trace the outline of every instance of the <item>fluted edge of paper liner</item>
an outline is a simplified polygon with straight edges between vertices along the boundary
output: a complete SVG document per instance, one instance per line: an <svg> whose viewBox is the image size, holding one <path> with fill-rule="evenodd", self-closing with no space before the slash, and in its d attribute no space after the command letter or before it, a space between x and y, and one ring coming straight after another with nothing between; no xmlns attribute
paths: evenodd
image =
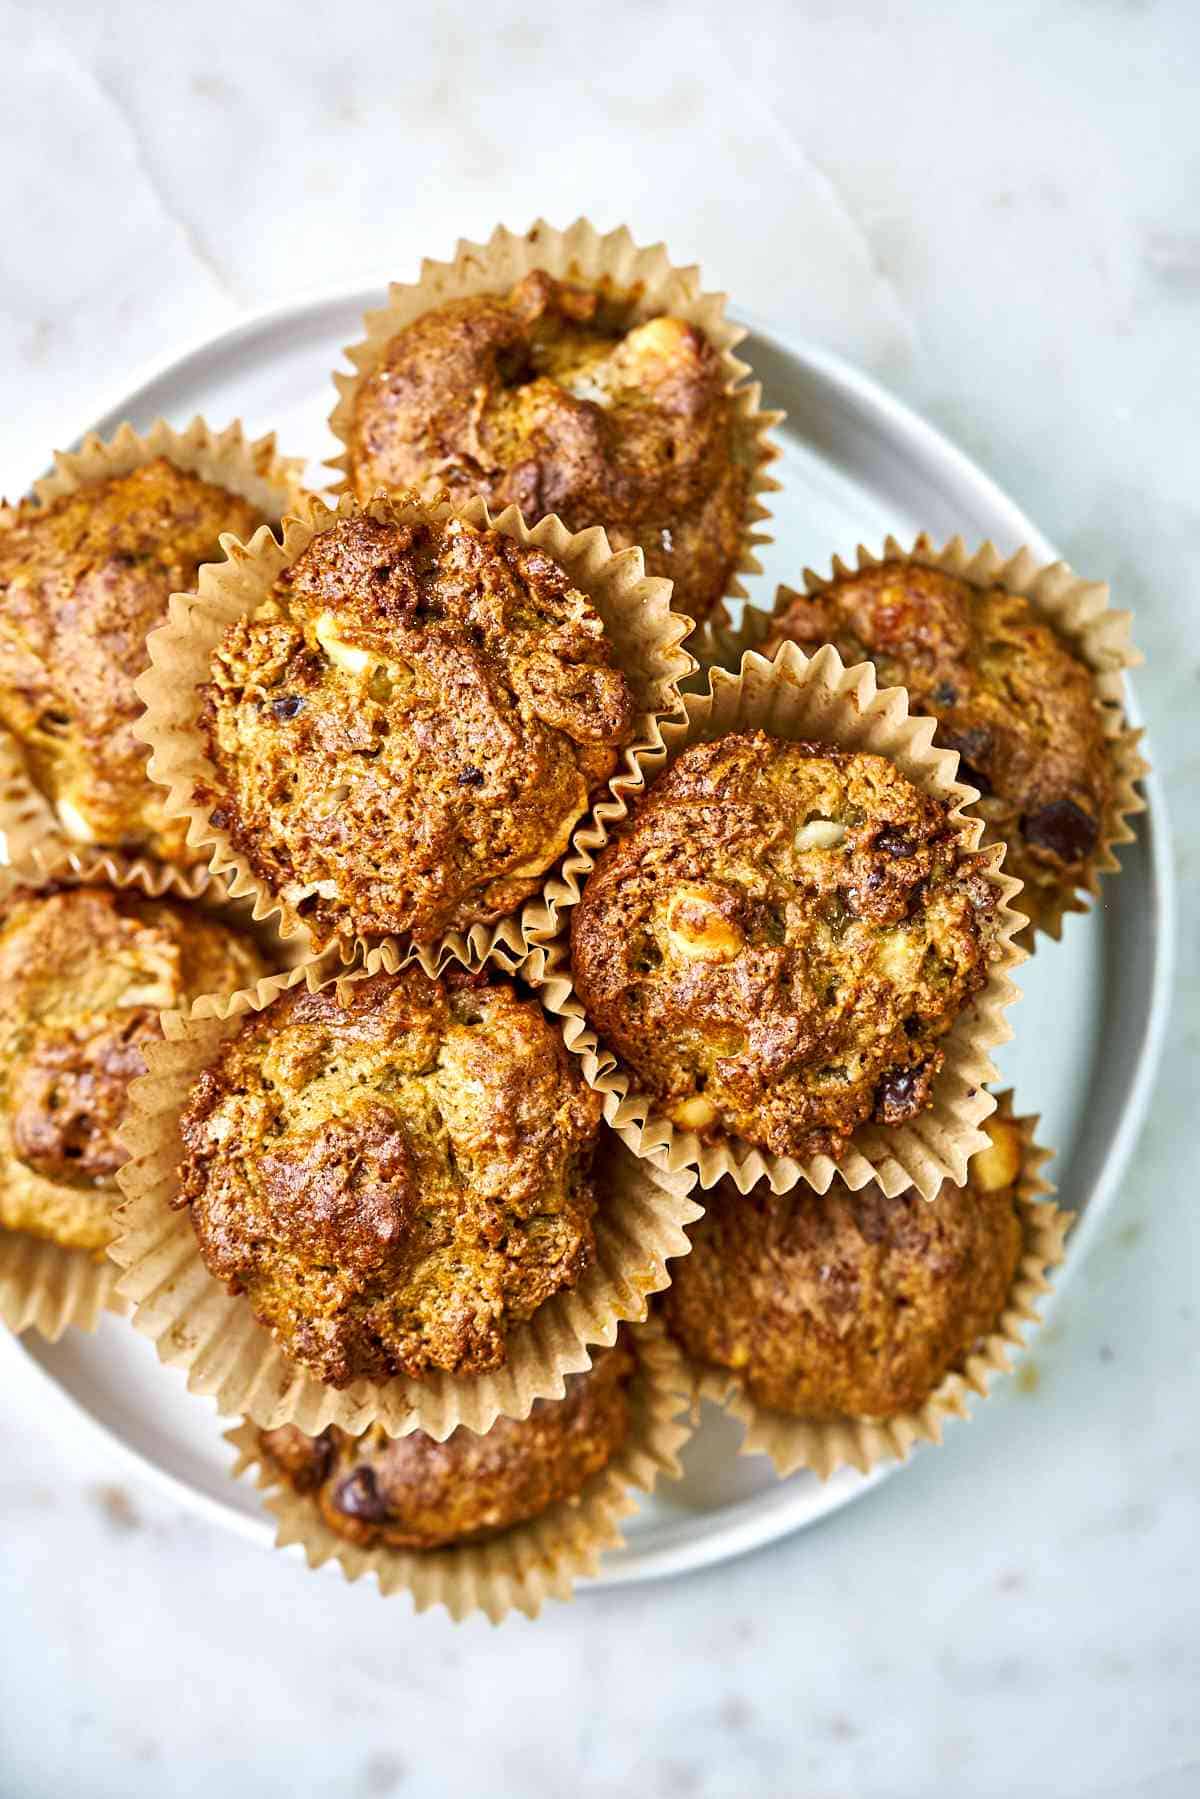
<svg viewBox="0 0 1200 1799"><path fill-rule="evenodd" d="M245 1013L260 1010L303 979L313 992L335 980L350 983L415 958L431 976L457 958L449 945L405 959L388 943L371 952L363 966L346 974L329 955L234 994L198 1000L188 1014L166 1014L163 1044L148 1046L148 1074L130 1085L130 1109L121 1135L131 1157L118 1176L125 1198L109 1255L124 1270L119 1290L133 1305L133 1326L156 1343L160 1360L185 1371L189 1390L213 1398L222 1415L245 1414L264 1429L291 1422L311 1435L333 1423L356 1435L378 1422L393 1436L420 1429L440 1441L461 1424L483 1433L499 1415L524 1419L536 1398L562 1398L565 1376L590 1366L590 1345L612 1345L619 1325L646 1317L650 1295L669 1281L667 1262L689 1249L685 1226L701 1212L690 1196L695 1175L647 1166L606 1133L598 1150L601 1195L595 1219L596 1257L575 1288L553 1296L508 1340L508 1362L496 1372L462 1377L440 1372L420 1381L401 1376L334 1389L288 1358L255 1318L246 1298L232 1295L207 1270L187 1211L172 1210L181 1159L178 1119L199 1073ZM505 959L495 956L497 969L511 971Z"/></svg>
<svg viewBox="0 0 1200 1799"><path fill-rule="evenodd" d="M958 756L932 747L934 721L908 715L906 692L898 688L878 690L871 664L845 668L835 649L826 645L810 659L789 643L772 662L747 651L737 675L714 667L705 691L684 696L685 719L664 727L664 749L640 760L645 787L690 744L758 727L785 739L825 741L839 748L888 755L917 787L947 804L971 862L997 893L988 981L939 1044L946 1054L928 1109L903 1126L860 1125L840 1159L816 1156L805 1162L754 1147L732 1136L710 1144L670 1123L647 1096L631 1090L631 1077L589 1026L572 979L567 932L530 954L528 978L538 985L547 1008L562 1018L565 1043L581 1058L586 1079L602 1096L606 1118L634 1152L669 1170L695 1170L705 1190L727 1176L745 1193L764 1178L779 1193L803 1181L823 1193L837 1173L854 1190L874 1180L891 1196L913 1185L928 1199L946 1178L963 1183L968 1157L988 1141L979 1126L995 1107L986 1085L997 1077L988 1052L1012 1037L1005 1010L1019 994L1011 973L1026 957L1014 939L1027 922L1017 905L1022 884L1002 871L1003 846L980 849L982 822L964 809L978 796L954 778ZM640 795L629 793L631 813Z"/></svg>
<svg viewBox="0 0 1200 1799"><path fill-rule="evenodd" d="M690 1415L691 1384L681 1355L656 1320L631 1327L638 1366L630 1391L632 1421L626 1441L601 1471L592 1476L579 1494L487 1541L424 1552L355 1546L327 1527L311 1498L295 1493L271 1466L259 1447L258 1428L247 1420L225 1434L237 1452L233 1476L251 1473L277 1526L275 1547L300 1546L311 1569L335 1560L349 1582L373 1575L382 1597L407 1592L417 1613L442 1604L455 1622L481 1611L495 1624L514 1611L535 1618L548 1600L569 1601L578 1581L596 1574L602 1553L623 1544L622 1520L636 1508L635 1492L651 1493L660 1479L677 1479L681 1471L678 1455L693 1430Z"/></svg>
<svg viewBox="0 0 1200 1799"><path fill-rule="evenodd" d="M1134 840L1133 819L1147 808L1137 785L1151 770L1142 752L1143 730L1130 727L1125 714L1125 673L1145 660L1132 641L1132 613L1111 607L1109 584L1079 576L1063 560L1045 564L1026 546L1005 557L988 540L973 550L957 535L939 549L928 533L920 533L908 549L892 536L886 538L881 555L860 544L853 563L834 556L828 577L808 568L803 571L804 594L817 594L847 575L890 561L914 562L970 582L975 588L1001 587L1028 600L1037 614L1090 669L1109 754L1111 793L1084 887L1068 892L1023 888L1022 907L1032 921L1020 940L1031 950L1037 931L1060 940L1066 914L1088 911L1088 901L1100 897L1100 876L1121 871L1116 848ZM746 649L760 650L798 591L780 584L772 610L746 605L738 627L724 626L717 635L713 663L735 667ZM1000 840L985 819L985 844Z"/></svg>
<svg viewBox="0 0 1200 1799"><path fill-rule="evenodd" d="M540 219L522 234L497 225L486 244L460 239L453 257L446 262L423 258L417 282L389 284L387 305L364 316L364 337L343 352L355 372L332 374L339 398L328 422L343 450L327 464L340 476L331 486L338 494L352 486L351 432L357 395L362 382L380 366L392 336L423 314L450 301L507 291L534 269L588 286L608 282L617 291L637 295L637 312L647 318L666 312L700 329L721 355L728 391L736 406L738 438L751 464L743 538L726 590L688 640L688 648L705 661L715 642L714 634L730 621L725 601L746 598L745 579L763 572L755 550L773 540L763 528L772 518L765 497L781 488L768 469L780 453L771 435L786 414L763 409L761 384L752 380L752 368L733 353L748 333L725 316L726 294L703 291L698 265L674 266L664 244L638 246L626 225L602 234L582 216L563 231Z"/></svg>
<svg viewBox="0 0 1200 1799"><path fill-rule="evenodd" d="M453 508L446 500L427 506L409 496L378 497L363 508L347 494L332 509L315 497L283 521L282 544L264 527L245 545L232 536L222 539L227 560L201 568L196 593L172 596L167 622L147 638L151 666L135 685L147 709L136 730L151 749L149 775L169 791L168 814L188 820L188 845L210 847L210 868L229 876L234 894L253 898L256 918L277 914L283 936L304 936L320 952L338 940L346 963L380 945L347 929L340 937L318 942L295 909L317 884L301 884L289 895L273 892L235 848L227 831L214 826L195 789L214 775L199 736L200 688L208 680L211 654L228 626L267 598L276 579L319 534L364 510L399 519L462 519L548 553L592 601L616 650L614 659L633 687L638 706L632 741L622 753L622 765L574 829L566 854L548 871L539 893L509 914L452 935L478 966L497 946L522 956L531 942L554 933L560 908L578 900L578 868L591 865L585 851L601 820L620 812L622 795L636 782L639 756L661 746L661 723L681 713L679 684L697 665L682 645L691 622L670 610L670 582L645 575L641 550L612 551L601 528L571 534L553 514L529 530L515 505L494 516L480 499Z"/></svg>
<svg viewBox="0 0 1200 1799"><path fill-rule="evenodd" d="M107 439L91 432L75 450L54 452L52 470L34 483L34 502L44 507L98 481L131 473L162 455L179 468L221 486L258 508L268 518L279 519L303 501L303 460L279 454L273 433L249 440L239 419L217 432L199 415L179 431L160 417L142 434L126 421ZM50 802L31 779L17 739L0 730L0 828L9 844L9 860L57 862L66 854L76 858L80 866L89 865L100 846L77 844L67 836ZM0 530L23 515L21 507L0 507Z"/></svg>
<svg viewBox="0 0 1200 1799"><path fill-rule="evenodd" d="M948 1373L921 1407L884 1420L847 1418L826 1422L806 1421L756 1404L736 1375L726 1370L690 1363L693 1402L704 1397L722 1406L746 1426L738 1454L765 1454L782 1478L806 1468L824 1480L846 1465L865 1475L882 1462L906 1459L916 1443L941 1444L947 1418L971 1419L970 1394L985 1399L997 1375L1012 1371L1014 1352L1021 1351L1040 1322L1040 1304L1051 1287L1051 1272L1064 1260L1065 1240L1075 1215L1060 1210L1050 1199L1053 1189L1040 1172L1053 1153L1036 1145L1037 1115L1014 1117L1010 1090L998 1095L997 1116L1013 1120L1022 1134L1023 1160L1016 1196L1024 1240L1009 1294L994 1330L981 1339L959 1368Z"/></svg>
<svg viewBox="0 0 1200 1799"><path fill-rule="evenodd" d="M102 1253L63 1246L27 1233L0 1228L0 1319L17 1334L29 1329L54 1342L70 1327L92 1332L105 1311L126 1314L129 1304L116 1293L120 1270ZM54 856L43 839L35 856L0 869L0 905L16 887L36 889L97 884L122 889L135 888L150 898L174 897L216 909L247 928L249 924L243 909L229 904L224 885L199 868L183 869L120 856L117 852L94 852L89 862L78 848ZM286 959L281 946L255 932L262 954L279 966Z"/></svg>

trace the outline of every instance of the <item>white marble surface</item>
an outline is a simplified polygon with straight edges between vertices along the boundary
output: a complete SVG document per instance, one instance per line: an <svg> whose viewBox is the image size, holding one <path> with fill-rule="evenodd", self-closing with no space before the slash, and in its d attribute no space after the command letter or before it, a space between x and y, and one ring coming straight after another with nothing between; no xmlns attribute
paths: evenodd
<svg viewBox="0 0 1200 1799"><path fill-rule="evenodd" d="M150 361L297 290L411 272L420 253L446 254L455 235L584 211L695 258L740 304L837 347L891 384L980 458L1080 567L1111 576L1150 660L1138 682L1172 799L1183 887L1197 875L1197 388L1200 377L1200 142L1195 103L1200 14L1188 0L1040 0L675 7L408 8L373 0L337 12L259 3L23 5L0 5L0 139L5 147L9 226L0 236L0 322L5 340L0 489L16 492ZM976 1426L828 1525L746 1560L684 1581L589 1598L530 1625L450 1627L219 1533L165 1499L38 1387L0 1390L0 1796L394 1794L796 1796L1120 1795L1180 1799L1200 1791L1200 1615L1195 1278L1200 1240L1192 1162L1198 974L1195 909L1188 903L1171 1043L1137 1168L1021 1383L1010 1383Z"/></svg>

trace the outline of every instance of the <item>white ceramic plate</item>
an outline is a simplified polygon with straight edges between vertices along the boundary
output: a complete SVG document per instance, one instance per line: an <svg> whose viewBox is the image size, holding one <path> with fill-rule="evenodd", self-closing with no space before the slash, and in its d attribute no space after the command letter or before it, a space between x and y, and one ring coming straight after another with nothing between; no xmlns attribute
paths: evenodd
<svg viewBox="0 0 1200 1799"><path fill-rule="evenodd" d="M1021 1108L1042 1113L1041 1138L1058 1153L1052 1169L1063 1203L1080 1213L1065 1271L1068 1275L1116 1190L1146 1108L1161 1043L1173 940L1170 859L1161 791L1150 781L1150 814L1139 823L1138 841L1122 852L1123 878L1105 883L1103 905L1085 917L1070 917L1061 945L1045 943L1019 977L1024 996L1012 1017L1018 1036L997 1058ZM867 378L826 353L761 324L741 351L764 384L767 404L787 409L773 526L755 598L768 601L778 578L797 582L805 564L826 568L832 554L929 529L935 537L991 538L1002 551L1025 543L1047 561L1052 547L995 484L949 442ZM324 485L320 463L337 449L325 423L334 397L329 377L343 346L359 339L362 311L382 303L382 292L367 291L306 302L253 319L172 362L119 401L96 428L107 435L125 417L143 429L160 413L179 426L199 411L217 427L240 416L254 435L273 428L285 453L309 455L312 484ZM119 1320L109 1317L94 1338L71 1332L55 1346L34 1337L6 1340L5 1379L50 1380L67 1400L177 1494L220 1520L267 1543L272 1534L250 1486L229 1480L230 1456L212 1403L189 1396L179 1373L159 1367L151 1345ZM736 1457L739 1427L707 1405L681 1483L644 1505L628 1526L628 1546L606 1558L601 1585L677 1572L727 1558L812 1522L877 1485L890 1469L866 1479L846 1470L823 1485L805 1473L780 1482L762 1457Z"/></svg>

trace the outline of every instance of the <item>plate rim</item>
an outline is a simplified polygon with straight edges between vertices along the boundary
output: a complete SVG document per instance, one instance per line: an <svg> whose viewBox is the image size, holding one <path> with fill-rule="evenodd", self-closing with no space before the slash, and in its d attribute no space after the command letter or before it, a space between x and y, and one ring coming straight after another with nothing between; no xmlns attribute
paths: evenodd
<svg viewBox="0 0 1200 1799"><path fill-rule="evenodd" d="M1153 767L1142 783L1147 805L1138 826L1147 836L1153 971L1144 1032L1117 1130L1071 1238L1069 1256L1042 1313L1044 1326L1080 1265L1126 1171L1146 1117L1165 1042L1177 944L1177 900L1170 820L1162 780ZM711 1526L698 1528L700 1514L658 1528L648 1541L608 1552L598 1574L579 1585L584 1590L618 1587L730 1561L808 1526L875 1490L908 1462L883 1463L865 1477L845 1468L809 1495L803 1509L789 1518L788 1481L780 1480L748 1498L734 1501L709 1514ZM837 353L796 335L756 312L735 309L735 320L837 389L850 393L860 408L880 421L889 437L907 442L985 498L990 510L1006 518L1014 543L1025 543L1047 562L1061 559L1055 548L1000 485L949 437L876 378ZM173 352L144 362L120 394L79 437L110 433L120 420L135 413L147 389L186 374L200 358L231 354L262 331L285 330L327 309L362 313L384 302L387 279L344 287L317 287L283 302L249 312L216 333L197 334ZM9 1339L29 1370L52 1388L61 1402L157 1488L214 1523L259 1544L273 1544L273 1520L264 1512L257 1516L213 1496L151 1459L105 1422L54 1375L39 1353L55 1347L30 1334ZM1128 680L1126 712L1133 727L1144 728L1133 682ZM190 1404L210 1403L181 1389Z"/></svg>

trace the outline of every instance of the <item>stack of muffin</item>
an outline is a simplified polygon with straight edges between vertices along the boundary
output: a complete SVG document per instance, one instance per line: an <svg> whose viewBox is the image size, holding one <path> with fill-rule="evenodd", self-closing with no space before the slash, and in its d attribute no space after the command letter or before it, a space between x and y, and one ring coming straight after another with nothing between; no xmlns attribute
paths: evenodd
<svg viewBox="0 0 1200 1799"><path fill-rule="evenodd" d="M0 1305L11 1327L56 1332L118 1308L229 1415L240 1470L254 1466L286 1541L456 1614L536 1609L594 1567L638 1489L675 1475L700 1393L732 1409L782 1473L902 1456L1007 1362L1063 1249L1030 1119L986 1090L1019 962L1115 866L1142 768L1120 707L1128 628L1101 588L1028 557L894 544L734 619L771 490L772 430L720 302L663 255L583 224L466 246L369 316L333 416L342 479L328 502L300 491L296 466L232 427L91 440L0 522L0 717L9 859L0 930Z"/></svg>

